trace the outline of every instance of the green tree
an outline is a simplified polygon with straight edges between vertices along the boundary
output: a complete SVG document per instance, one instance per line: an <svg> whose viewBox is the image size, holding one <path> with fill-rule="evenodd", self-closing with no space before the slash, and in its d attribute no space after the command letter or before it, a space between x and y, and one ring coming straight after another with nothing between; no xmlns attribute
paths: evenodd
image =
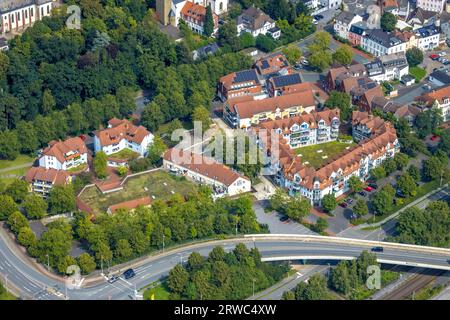
<svg viewBox="0 0 450 320"><path fill-rule="evenodd" d="M4 193L12 197L16 203L21 203L26 197L28 193L28 184L25 180L15 179L7 188Z"/></svg>
<svg viewBox="0 0 450 320"><path fill-rule="evenodd" d="M315 68L320 71L323 71L328 68L331 64L333 59L330 51L325 49L320 46L316 44L311 44L308 48L311 55L309 57L309 64L314 68Z"/></svg>
<svg viewBox="0 0 450 320"><path fill-rule="evenodd" d="M177 264L169 273L168 280L168 286L170 290L178 294L181 294L184 290L188 282L189 278L189 274L186 270L181 264Z"/></svg>
<svg viewBox="0 0 450 320"><path fill-rule="evenodd" d="M274 39L271 37L263 34L259 34L256 38L256 47L261 50L265 52L269 52L273 51L276 47L276 43Z"/></svg>
<svg viewBox="0 0 450 320"><path fill-rule="evenodd" d="M379 166L370 170L370 176L376 180L379 180L385 177L386 177L386 172L383 166Z"/></svg>
<svg viewBox="0 0 450 320"><path fill-rule="evenodd" d="M239 36L240 40L240 47L243 49L251 47L254 47L256 44L255 38L253 37L251 33L245 32Z"/></svg>
<svg viewBox="0 0 450 320"><path fill-rule="evenodd" d="M59 258L59 260L57 262L57 268L58 272L65 275L69 275L73 274L74 271L72 270L69 271L69 267L72 266L76 266L77 264L76 259L73 257L69 255L66 255L66 256Z"/></svg>
<svg viewBox="0 0 450 320"><path fill-rule="evenodd" d="M4 220L8 218L12 213L17 211L19 210L17 205L12 197L8 195L4 195L0 194L0 204L1 202L0 211L0 220Z"/></svg>
<svg viewBox="0 0 450 320"><path fill-rule="evenodd" d="M295 300L295 296L294 292L290 291L285 291L282 296L282 300Z"/></svg>
<svg viewBox="0 0 450 320"><path fill-rule="evenodd" d="M290 199L286 206L284 213L290 218L297 221L300 221L310 213L311 208L311 204L309 200L300 196L296 195Z"/></svg>
<svg viewBox="0 0 450 320"><path fill-rule="evenodd" d="M37 243L37 238L35 234L30 227L26 226L20 228L17 238L19 243L20 244L26 248L35 247Z"/></svg>
<svg viewBox="0 0 450 320"><path fill-rule="evenodd" d="M351 99L350 95L344 92L341 92L333 90L330 94L329 97L325 103L325 107L332 109L338 108L340 111L340 115L341 119L346 121L346 120L350 119L352 109L351 108Z"/></svg>
<svg viewBox="0 0 450 320"><path fill-rule="evenodd" d="M205 107L201 106L196 106L192 114L192 120L193 122L197 121L201 123L202 129L204 133L210 126L212 122L210 117L209 112Z"/></svg>
<svg viewBox="0 0 450 320"><path fill-rule="evenodd" d="M41 111L43 115L49 115L55 108L56 107L56 103L55 99L52 94L51 90L47 89L46 89L43 94L42 99L42 109Z"/></svg>
<svg viewBox="0 0 450 320"><path fill-rule="evenodd" d="M238 51L240 48L240 40L238 36L237 35L237 26L235 22L233 21L228 21L230 22L224 24L219 27L218 34L218 41L221 46L224 47L229 50L234 51Z"/></svg>
<svg viewBox="0 0 450 320"><path fill-rule="evenodd" d="M7 223L11 230L15 233L19 233L20 229L24 227L29 227L29 225L28 221L24 215L19 211L15 211L17 212L13 212L9 217L8 216Z"/></svg>
<svg viewBox="0 0 450 320"><path fill-rule="evenodd" d="M325 300L329 299L326 277L321 274L315 274L309 278L308 283L300 282L295 289L295 298L298 300Z"/></svg>
<svg viewBox="0 0 450 320"><path fill-rule="evenodd" d="M375 209L378 214L385 214L391 211L392 210L395 193L395 191L392 186L388 184L388 185L385 186L373 196L372 203Z"/></svg>
<svg viewBox="0 0 450 320"><path fill-rule="evenodd" d="M77 259L77 261L82 273L87 274L88 274L95 270L96 268L96 264L94 259L91 255L87 253L82 253Z"/></svg>
<svg viewBox="0 0 450 320"><path fill-rule="evenodd" d="M117 243L116 248L114 253L115 255L118 259L123 260L128 258L132 255L133 251L129 243L126 239L120 239Z"/></svg>
<svg viewBox="0 0 450 320"><path fill-rule="evenodd" d="M31 194L25 198L24 204L23 202L23 207L25 210L26 214L29 219L39 219L44 217L47 213L48 205L46 201L41 197L37 195Z"/></svg>
<svg viewBox="0 0 450 320"><path fill-rule="evenodd" d="M337 205L337 201L334 195L334 194L330 193L332 194L328 194L323 197L321 203L322 201L322 206L327 212L331 212L335 209Z"/></svg>
<svg viewBox="0 0 450 320"><path fill-rule="evenodd" d="M367 215L369 212L366 202L364 200L358 199L356 202L355 206L353 208L353 213L360 217Z"/></svg>
<svg viewBox="0 0 450 320"><path fill-rule="evenodd" d="M397 22L397 17L393 14L389 12L385 12L382 16L380 21L381 27L383 30L389 32L394 30Z"/></svg>
<svg viewBox="0 0 450 320"><path fill-rule="evenodd" d="M165 119L164 115L161 110L160 106L154 101L153 101L145 107L142 114L141 121L142 125L149 129L150 131L154 131L163 123Z"/></svg>
<svg viewBox="0 0 450 320"><path fill-rule="evenodd" d="M288 59L289 63L293 65L297 64L299 60L302 56L302 52L300 48L298 46L294 45L288 45L287 47L283 48L282 52L286 57Z"/></svg>
<svg viewBox="0 0 450 320"><path fill-rule="evenodd" d="M392 173L397 170L397 164L395 160L391 158L387 158L383 163L383 167L386 173L386 175L390 175Z"/></svg>
<svg viewBox="0 0 450 320"><path fill-rule="evenodd" d="M212 12L211 7L209 4L206 8L206 12L203 26L204 30L204 32L203 32L206 37L210 37L213 34L214 30L214 20Z"/></svg>
<svg viewBox="0 0 450 320"><path fill-rule="evenodd" d="M406 154L402 153L398 153L394 156L394 160L397 166L398 171L399 170L403 170L407 165L409 161L409 157Z"/></svg>
<svg viewBox="0 0 450 320"><path fill-rule="evenodd" d="M314 226L314 231L321 233L325 231L328 227L328 221L325 219L321 217L320 216L317 220L315 225Z"/></svg>
<svg viewBox="0 0 450 320"><path fill-rule="evenodd" d="M0 132L0 159L3 159L12 160L16 159L19 154L20 148L21 147L18 138L16 131L15 131L5 130L7 131Z"/></svg>
<svg viewBox="0 0 450 320"><path fill-rule="evenodd" d="M423 61L424 56L422 50L416 47L411 48L406 51L406 56L408 63L410 67L415 67L422 63Z"/></svg>
<svg viewBox="0 0 450 320"><path fill-rule="evenodd" d="M36 151L39 143L35 129L32 123L30 122L20 121L17 126L16 128L17 132L20 132L20 135L18 135L18 139L21 147L21 152L30 154Z"/></svg>
<svg viewBox="0 0 450 320"><path fill-rule="evenodd" d="M148 158L150 162L153 166L157 166L161 162L161 158L163 154L167 149L167 147L159 136L155 136L154 139L153 143L149 146L148 157Z"/></svg>
<svg viewBox="0 0 450 320"><path fill-rule="evenodd" d="M421 179L421 175L420 171L416 166L412 165L411 164L407 170L407 173L413 178L415 182L419 182Z"/></svg>
<svg viewBox="0 0 450 320"><path fill-rule="evenodd" d="M417 193L417 186L415 181L413 177L411 177L408 173L404 173L397 181L397 186L398 188L405 197L414 197Z"/></svg>
<svg viewBox="0 0 450 320"><path fill-rule="evenodd" d="M347 45L343 45L336 49L335 53L333 53L333 60L338 63L344 65L350 65L353 59L353 51L351 47Z"/></svg>
<svg viewBox="0 0 450 320"><path fill-rule="evenodd" d="M362 182L358 177L353 175L353 177L352 175L348 181L348 185L351 190L355 193L362 191L363 187L363 183Z"/></svg>
<svg viewBox="0 0 450 320"><path fill-rule="evenodd" d="M107 163L108 159L106 153L102 152L104 151L100 151L98 152L97 152L94 158L93 165L94 163L94 169L96 176L100 179L105 179L107 176Z"/></svg>
<svg viewBox="0 0 450 320"><path fill-rule="evenodd" d="M117 172L120 177L124 177L128 172L128 168L124 166L121 166L117 168Z"/></svg>
<svg viewBox="0 0 450 320"><path fill-rule="evenodd" d="M441 160L437 157L433 156L428 158L428 159L423 161L423 171L424 177L430 181L433 180L440 178L440 177L444 170L445 166Z"/></svg>
<svg viewBox="0 0 450 320"><path fill-rule="evenodd" d="M65 186L54 186L51 191L48 200L51 214L59 214L71 212L76 209L76 198L73 189L71 185Z"/></svg>

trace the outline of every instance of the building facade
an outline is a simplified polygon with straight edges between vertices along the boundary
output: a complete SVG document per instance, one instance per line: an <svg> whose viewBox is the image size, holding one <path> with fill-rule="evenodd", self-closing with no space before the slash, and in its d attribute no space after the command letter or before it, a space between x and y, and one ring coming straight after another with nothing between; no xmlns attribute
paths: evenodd
<svg viewBox="0 0 450 320"><path fill-rule="evenodd" d="M254 38L261 34L266 35L271 35L274 39L278 39L281 35L280 29L276 27L275 21L266 14L260 9L253 6L244 11L237 19L237 33L240 35L246 32L251 34Z"/></svg>
<svg viewBox="0 0 450 320"><path fill-rule="evenodd" d="M360 16L354 13L347 11L343 11L335 18L335 22L333 27L334 29L335 34L341 38L346 39L348 39L348 34L352 25L359 22L362 22L363 18Z"/></svg>
<svg viewBox="0 0 450 320"><path fill-rule="evenodd" d="M386 81L390 81L395 79L400 80L404 76L409 74L409 66L406 57L404 53L395 53L393 54L385 55L380 57L374 61L366 64L367 73L369 78L380 83Z"/></svg>
<svg viewBox="0 0 450 320"><path fill-rule="evenodd" d="M424 10L436 12L441 13L443 10L445 6L446 2L446 0L417 0L417 7L422 9Z"/></svg>
<svg viewBox="0 0 450 320"><path fill-rule="evenodd" d="M25 179L30 185L30 191L35 193L45 198L47 198L54 186L59 186L66 185L71 183L72 179L68 172L63 170L57 170L52 168L48 169L44 167L31 167L26 174Z"/></svg>
<svg viewBox="0 0 450 320"><path fill-rule="evenodd" d="M70 138L64 141L54 141L50 142L49 146L43 150L43 154L39 160L39 166L46 168L45 169L69 170L88 164L87 148L84 142L81 138L77 137L75 138Z"/></svg>
<svg viewBox="0 0 450 320"><path fill-rule="evenodd" d="M53 0L12 0L8 1L0 1L0 27L1 33L18 32L23 30L30 26L35 22L41 20L46 16L50 16L53 6Z"/></svg>
<svg viewBox="0 0 450 320"><path fill-rule="evenodd" d="M362 48L366 51L376 56L381 56L389 54L402 52L406 52L406 43L392 33L384 31L380 29L368 30L366 36L362 38Z"/></svg>

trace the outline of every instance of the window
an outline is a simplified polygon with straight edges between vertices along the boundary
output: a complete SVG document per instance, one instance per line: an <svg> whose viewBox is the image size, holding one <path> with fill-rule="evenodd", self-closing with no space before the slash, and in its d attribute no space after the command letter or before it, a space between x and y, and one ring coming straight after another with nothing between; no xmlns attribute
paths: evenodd
<svg viewBox="0 0 450 320"><path fill-rule="evenodd" d="M11 23L14 23L14 15L9 16L11 17Z"/></svg>
<svg viewBox="0 0 450 320"><path fill-rule="evenodd" d="M33 17L34 15L34 8L31 8L30 11L30 16Z"/></svg>

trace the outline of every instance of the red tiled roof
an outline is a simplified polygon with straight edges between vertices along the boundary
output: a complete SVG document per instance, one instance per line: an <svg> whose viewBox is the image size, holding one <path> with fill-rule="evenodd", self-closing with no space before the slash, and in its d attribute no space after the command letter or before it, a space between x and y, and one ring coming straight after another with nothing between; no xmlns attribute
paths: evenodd
<svg viewBox="0 0 450 320"><path fill-rule="evenodd" d="M70 175L66 171L62 170L57 170L52 168L46 169L43 167L31 167L26 174L25 179L28 183L32 183L37 180L51 183L54 185L63 185L69 183Z"/></svg>
<svg viewBox="0 0 450 320"><path fill-rule="evenodd" d="M113 144L119 143L123 138L136 143L141 144L144 138L151 133L145 127L141 126L136 126L126 119L121 120L114 118L107 122L113 127L102 130L94 132L99 139L102 146L107 146Z"/></svg>
<svg viewBox="0 0 450 320"><path fill-rule="evenodd" d="M110 206L109 209L110 212L113 213L120 209L124 209L131 210L136 208L140 206L147 206L151 205L152 201L150 197L146 196L148 197L145 197L128 201L127 201Z"/></svg>
<svg viewBox="0 0 450 320"><path fill-rule="evenodd" d="M83 140L78 137L70 138L64 141L51 141L48 147L43 150L43 154L47 156L51 156L56 157L57 160L62 163L76 157L81 155L87 153L87 149L85 144ZM71 152L73 154L67 154Z"/></svg>
<svg viewBox="0 0 450 320"><path fill-rule="evenodd" d="M222 164L211 158L206 157L202 155L184 151L176 148L173 148L166 151L163 157L165 160L209 178L218 181L227 186L229 186L235 182L239 177L248 180L248 178L230 169L229 167ZM177 160L172 156L176 155Z"/></svg>

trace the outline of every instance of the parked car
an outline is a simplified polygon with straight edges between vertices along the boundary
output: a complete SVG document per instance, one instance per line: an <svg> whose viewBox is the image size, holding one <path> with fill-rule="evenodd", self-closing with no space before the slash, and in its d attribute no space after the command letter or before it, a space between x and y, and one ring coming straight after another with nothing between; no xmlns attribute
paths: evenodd
<svg viewBox="0 0 450 320"><path fill-rule="evenodd" d="M429 55L429 58L433 60L438 60L439 59L439 55L437 54L433 54Z"/></svg>
<svg viewBox="0 0 450 320"><path fill-rule="evenodd" d="M442 57L446 56L446 52L442 51L443 52L439 52L438 54L441 58Z"/></svg>
<svg viewBox="0 0 450 320"><path fill-rule="evenodd" d="M444 65L449 65L450 63L450 61L446 59L446 60L442 62Z"/></svg>
<svg viewBox="0 0 450 320"><path fill-rule="evenodd" d="M290 218L288 216L282 215L279 220L282 222L284 222L288 220Z"/></svg>
<svg viewBox="0 0 450 320"><path fill-rule="evenodd" d="M313 18L318 21L324 18L324 16L319 14L318 15L314 15Z"/></svg>
<svg viewBox="0 0 450 320"><path fill-rule="evenodd" d="M373 188L371 186L367 186L367 187L363 189L368 192L369 192L373 191Z"/></svg>
<svg viewBox="0 0 450 320"><path fill-rule="evenodd" d="M135 277L136 274L135 274L134 270L130 268L131 269L127 269L123 274L124 278L127 280L132 278Z"/></svg>
<svg viewBox="0 0 450 320"><path fill-rule="evenodd" d="M309 64L309 63L306 59L302 59L301 62L302 65L308 66Z"/></svg>
<svg viewBox="0 0 450 320"><path fill-rule="evenodd" d="M358 191L358 194L364 197L368 194L364 191L360 191L359 193Z"/></svg>
<svg viewBox="0 0 450 320"><path fill-rule="evenodd" d="M119 279L119 277L115 275L113 275L108 279L108 283L112 284L113 283L117 282Z"/></svg>
<svg viewBox="0 0 450 320"><path fill-rule="evenodd" d="M431 141L435 141L439 140L439 137L437 135L433 135L430 139Z"/></svg>
<svg viewBox="0 0 450 320"><path fill-rule="evenodd" d="M406 198L406 197L398 188L396 191L396 196L402 198Z"/></svg>
<svg viewBox="0 0 450 320"><path fill-rule="evenodd" d="M373 189L376 190L378 187L379 186L375 183L369 183L368 186L369 186Z"/></svg>
<svg viewBox="0 0 450 320"><path fill-rule="evenodd" d="M302 67L300 66L302 65L296 64L293 66L293 69L297 71L300 70L301 70Z"/></svg>
<svg viewBox="0 0 450 320"><path fill-rule="evenodd" d="M342 202L338 205L341 206L343 208L347 208L348 204L346 202Z"/></svg>
<svg viewBox="0 0 450 320"><path fill-rule="evenodd" d="M374 247L370 250L373 252L383 252L384 250L384 248L380 246L376 246L378 247Z"/></svg>
<svg viewBox="0 0 450 320"><path fill-rule="evenodd" d="M346 204L351 205L353 203L353 199L349 198L348 197L345 201L345 203L348 203Z"/></svg>

